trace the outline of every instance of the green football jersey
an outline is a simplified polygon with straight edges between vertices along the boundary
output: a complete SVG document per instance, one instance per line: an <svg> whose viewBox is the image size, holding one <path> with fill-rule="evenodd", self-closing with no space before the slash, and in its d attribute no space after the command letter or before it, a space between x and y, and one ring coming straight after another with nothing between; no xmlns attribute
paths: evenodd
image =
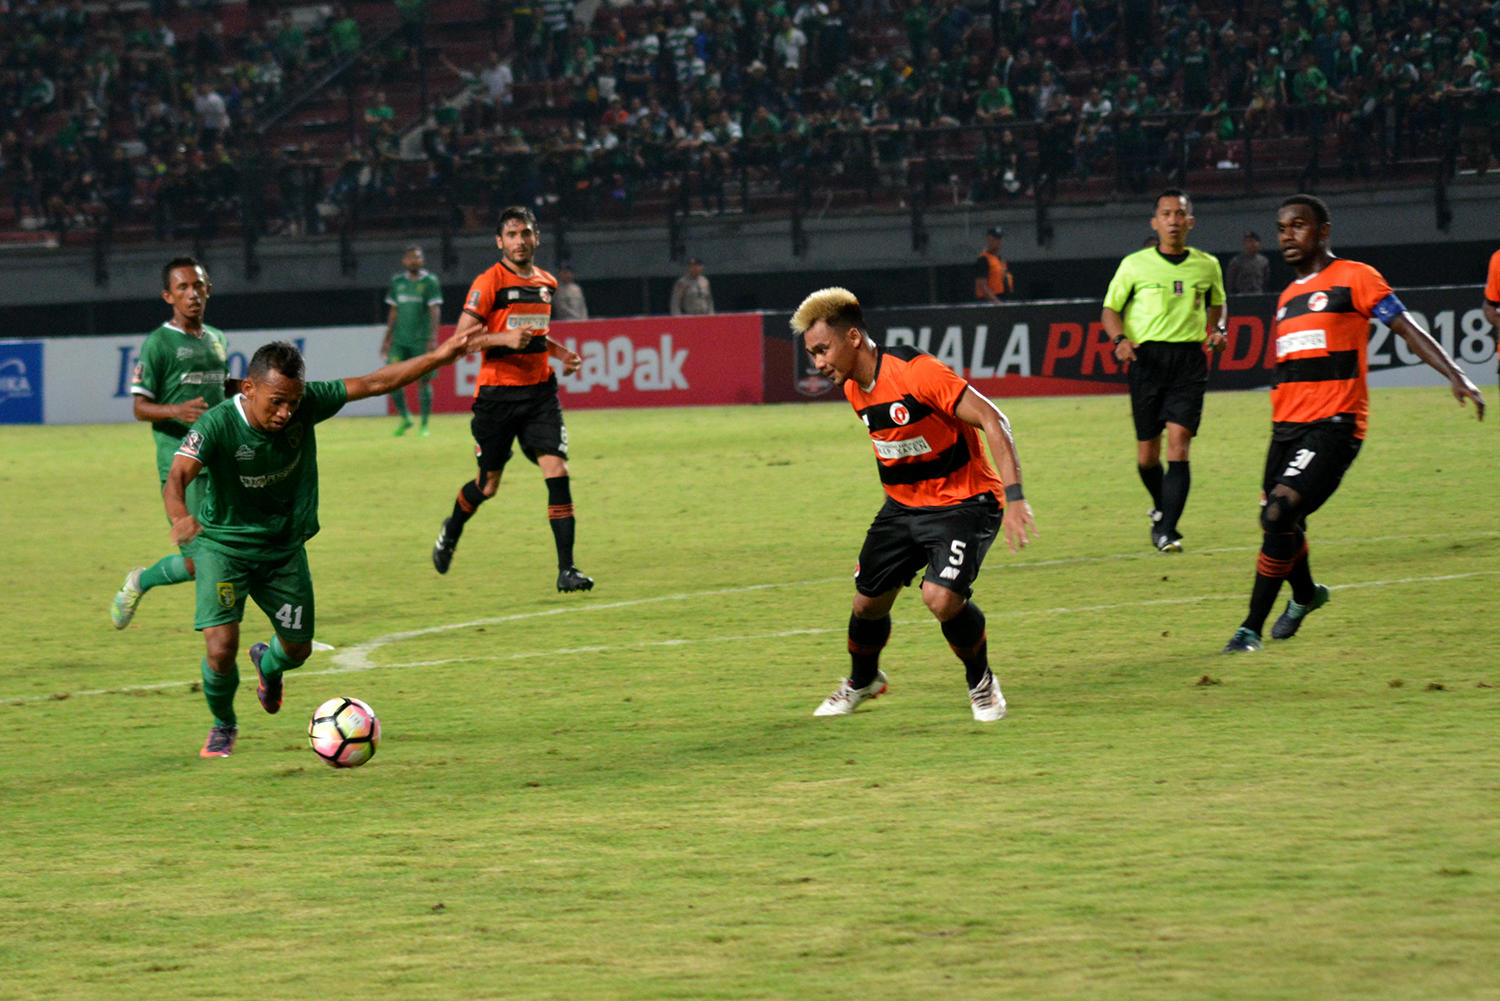
<svg viewBox="0 0 1500 1001"><path fill-rule="evenodd" d="M289 423L279 432L260 431L249 424L240 395L224 402L202 416L181 442L177 453L199 461L212 476L198 516L202 531L200 544L241 559L272 561L287 557L318 532L318 484L315 425L335 415L347 401L347 387L342 380L306 383L303 400Z"/></svg>
<svg viewBox="0 0 1500 1001"><path fill-rule="evenodd" d="M205 325L201 337L196 337L166 322L148 335L133 374L131 393L162 405L175 405L201 397L210 409L224 400L224 380L228 374L226 338L221 330ZM152 422L160 477L164 481L178 443L190 427L176 420Z"/></svg>
<svg viewBox="0 0 1500 1001"><path fill-rule="evenodd" d="M444 302L437 277L423 269L415 280L404 270L392 276L385 302L396 308L396 320L392 332L392 346L425 352L433 331L428 307Z"/></svg>
<svg viewBox="0 0 1500 1001"><path fill-rule="evenodd" d="M1207 307L1224 304L1226 298L1221 266L1213 255L1188 247L1184 258L1179 264L1162 255L1155 246L1125 256L1109 286L1102 305L1122 314L1124 334L1134 343L1156 341L1179 342L1202 342L1206 339Z"/></svg>

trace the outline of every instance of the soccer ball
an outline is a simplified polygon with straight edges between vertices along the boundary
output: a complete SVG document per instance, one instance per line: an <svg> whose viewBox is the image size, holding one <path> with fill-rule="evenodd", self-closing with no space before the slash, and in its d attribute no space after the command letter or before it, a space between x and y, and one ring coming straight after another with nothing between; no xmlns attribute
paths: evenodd
<svg viewBox="0 0 1500 1001"><path fill-rule="evenodd" d="M337 697L324 702L314 713L308 728L309 742L314 752L329 765L336 768L351 768L364 764L374 755L379 743L381 730L379 721L372 709L361 700L345 697Z"/></svg>

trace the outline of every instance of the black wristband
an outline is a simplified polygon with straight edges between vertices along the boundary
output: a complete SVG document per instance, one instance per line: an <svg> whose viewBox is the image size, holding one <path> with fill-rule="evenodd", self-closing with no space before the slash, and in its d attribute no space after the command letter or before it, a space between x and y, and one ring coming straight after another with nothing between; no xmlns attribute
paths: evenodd
<svg viewBox="0 0 1500 1001"><path fill-rule="evenodd" d="M1005 500L1009 503L1014 502L1025 501L1022 485L1018 483L1013 485L1007 485L1004 489Z"/></svg>
<svg viewBox="0 0 1500 1001"><path fill-rule="evenodd" d="M1113 344L1117 346L1124 340L1126 339L1126 335L1122 333L1123 334L1118 335L1113 338Z"/></svg>

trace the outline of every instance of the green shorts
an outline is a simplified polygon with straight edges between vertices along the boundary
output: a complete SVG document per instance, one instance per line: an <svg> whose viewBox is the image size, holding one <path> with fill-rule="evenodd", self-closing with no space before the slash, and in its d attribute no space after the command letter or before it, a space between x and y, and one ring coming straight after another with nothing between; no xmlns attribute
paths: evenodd
<svg viewBox="0 0 1500 1001"><path fill-rule="evenodd" d="M285 640L308 643L314 636L314 591L305 551L301 546L293 555L274 561L239 559L204 544L194 554L196 585L195 630L242 621L246 597L250 597L273 621L276 633Z"/></svg>
<svg viewBox="0 0 1500 1001"><path fill-rule="evenodd" d="M419 357L427 353L428 349L425 343L419 346L404 345L393 343L388 354L388 364L404 361ZM426 383L431 381L437 376L437 369L425 375L419 381Z"/></svg>

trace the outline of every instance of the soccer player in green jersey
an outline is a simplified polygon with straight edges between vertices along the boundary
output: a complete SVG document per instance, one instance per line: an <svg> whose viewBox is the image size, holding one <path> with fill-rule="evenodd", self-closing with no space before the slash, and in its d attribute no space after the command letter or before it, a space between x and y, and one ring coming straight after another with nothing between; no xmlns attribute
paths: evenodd
<svg viewBox="0 0 1500 1001"><path fill-rule="evenodd" d="M386 332L381 351L384 359L389 363L411 359L434 349L440 320L440 307L443 301L440 284L436 276L425 270L425 257L420 246L407 246L403 259L404 271L393 276L385 300L389 307ZM431 373L420 380L419 397L421 418L420 435L429 436L428 424L433 402L432 379L436 373ZM393 392L391 396L401 420L394 434L401 437L412 426L404 388Z"/></svg>
<svg viewBox="0 0 1500 1001"><path fill-rule="evenodd" d="M229 756L238 734L233 702L239 679L236 657L246 596L274 620L272 641L254 644L248 653L259 677L258 698L267 713L276 713L282 704L282 672L300 666L311 653L315 622L314 595L304 544L319 531L316 425L336 414L347 402L390 393L463 355L467 338L454 337L427 354L386 366L367 376L306 383L303 360L295 347L283 341L264 345L252 357L237 395L201 415L177 448L163 494L174 543L196 542L196 628L204 633L207 654L202 663L203 690L214 720L200 757ZM198 514L189 511L187 493L204 472L212 473Z"/></svg>
<svg viewBox="0 0 1500 1001"><path fill-rule="evenodd" d="M173 307L173 318L148 335L135 368L131 389L135 419L152 423L159 479L164 487L178 443L203 412L223 401L226 391L236 391L238 380L228 379L226 340L222 332L202 322L211 288L205 269L192 256L172 258L163 268L163 299ZM133 567L111 604L111 619L116 629L123 629L130 623L143 595L153 587L181 583L195 579L191 546L184 546L179 554L164 557L150 567ZM189 510L196 514L208 481L206 477L194 485L186 500Z"/></svg>
<svg viewBox="0 0 1500 1001"><path fill-rule="evenodd" d="M1102 325L1114 342L1116 359L1127 365L1137 443L1138 473L1152 497L1151 543L1161 552L1181 552L1183 539L1177 529L1191 486L1189 455L1191 441L1199 429L1208 374L1205 346L1217 352L1225 345L1225 292L1221 268L1215 257L1185 245L1194 222L1190 197L1180 189L1168 188L1159 195L1151 222L1158 242L1123 258L1103 301ZM1162 432L1166 432L1169 469L1162 471Z"/></svg>

